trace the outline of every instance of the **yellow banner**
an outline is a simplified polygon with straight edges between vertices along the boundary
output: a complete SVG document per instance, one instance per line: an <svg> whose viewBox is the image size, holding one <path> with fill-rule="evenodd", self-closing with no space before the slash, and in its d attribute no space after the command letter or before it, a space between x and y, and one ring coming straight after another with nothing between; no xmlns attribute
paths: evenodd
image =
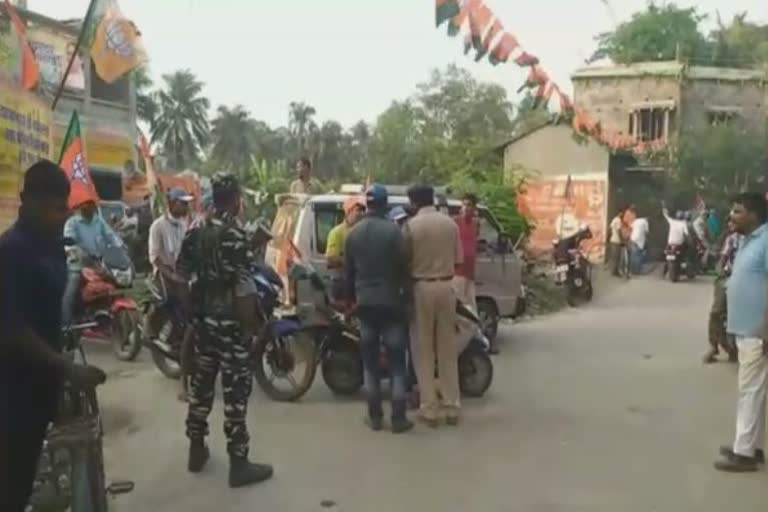
<svg viewBox="0 0 768 512"><path fill-rule="evenodd" d="M51 121L52 115L48 104L38 97L23 90L19 87L0 81L0 231L5 229L16 219L19 200L19 194L22 172L32 164L43 158L51 158Z"/></svg>
<svg viewBox="0 0 768 512"><path fill-rule="evenodd" d="M83 127L87 161L91 167L118 172L122 172L128 160L134 161L134 148L131 138L110 135L88 130L87 124L83 121ZM53 146L58 152L62 144L66 128L57 125L54 130L53 141Z"/></svg>

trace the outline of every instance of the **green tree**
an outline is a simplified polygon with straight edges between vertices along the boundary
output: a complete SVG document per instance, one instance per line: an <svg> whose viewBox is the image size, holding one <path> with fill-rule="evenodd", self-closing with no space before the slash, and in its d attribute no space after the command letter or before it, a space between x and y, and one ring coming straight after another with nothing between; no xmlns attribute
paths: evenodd
<svg viewBox="0 0 768 512"><path fill-rule="evenodd" d="M763 177L765 164L765 140L756 133L746 132L733 126L715 126L699 132L684 134L672 156L672 165L675 170L676 185L681 189L699 192L709 201L725 205L730 197L738 192L753 189Z"/></svg>
<svg viewBox="0 0 768 512"><path fill-rule="evenodd" d="M158 108L157 97L156 93L151 90L154 84L146 67L141 67L133 72L132 77L136 93L136 99L137 115L140 120L146 122L151 128L154 123L157 116Z"/></svg>
<svg viewBox="0 0 768 512"><path fill-rule="evenodd" d="M673 3L658 5L651 0L646 10L634 14L630 21L622 23L613 31L597 35L598 48L591 60L609 57L616 63L629 64L637 62L674 60L678 55L684 58L703 57L710 54L705 36L699 30L699 23L706 17L699 14L696 8L682 8Z"/></svg>
<svg viewBox="0 0 768 512"><path fill-rule="evenodd" d="M315 108L303 102L291 102L289 108L289 128L296 141L296 148L298 153L302 154L308 150L308 145L314 123L313 118L316 114Z"/></svg>
<svg viewBox="0 0 768 512"><path fill-rule="evenodd" d="M252 157L256 154L257 138L256 123L242 105L237 105L231 109L220 105L216 118L212 122L212 144L211 157L222 165L224 169L239 174L242 178L251 164Z"/></svg>
<svg viewBox="0 0 768 512"><path fill-rule="evenodd" d="M768 25L751 22L747 20L747 13L741 13L734 16L730 23L725 25L718 15L718 29L713 32L710 37L714 45L713 56L714 64L719 66L745 68L766 67L768 63Z"/></svg>
<svg viewBox="0 0 768 512"><path fill-rule="evenodd" d="M157 93L158 103L158 111L151 132L153 142L158 143L169 167L176 170L184 169L198 162L202 151L208 143L209 133L208 110L210 106L209 100L202 95L203 85L190 70L182 70L169 75L164 75L165 88Z"/></svg>

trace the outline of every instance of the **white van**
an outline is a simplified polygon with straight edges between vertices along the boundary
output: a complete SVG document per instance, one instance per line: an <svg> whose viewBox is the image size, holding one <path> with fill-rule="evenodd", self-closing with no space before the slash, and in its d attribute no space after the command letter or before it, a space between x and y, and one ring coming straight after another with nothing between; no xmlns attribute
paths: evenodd
<svg viewBox="0 0 768 512"><path fill-rule="evenodd" d="M490 211L479 204L480 229L476 275L477 303L485 334L490 340L496 335L500 318L516 318L525 311L525 291L522 281L522 262L514 250L513 243L501 230L499 224ZM317 269L322 271L326 269L325 252L329 231L343 220L343 202L355 192L321 195L282 194L276 198L278 208L272 227L273 238L266 252L266 262L281 271L278 262L286 245L286 239L291 240L303 260L308 261ZM450 215L457 215L461 207L461 200L447 199L436 189L436 206ZM404 187L388 187L390 208L409 204ZM295 291L294 302L301 303L302 289Z"/></svg>

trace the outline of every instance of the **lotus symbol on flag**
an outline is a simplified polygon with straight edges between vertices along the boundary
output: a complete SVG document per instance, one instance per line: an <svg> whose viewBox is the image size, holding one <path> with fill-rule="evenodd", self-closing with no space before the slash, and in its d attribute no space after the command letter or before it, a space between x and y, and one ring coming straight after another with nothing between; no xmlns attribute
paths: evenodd
<svg viewBox="0 0 768 512"><path fill-rule="evenodd" d="M106 45L107 49L124 58L129 58L133 56L135 51L130 35L130 26L128 21L123 19L109 20L106 30Z"/></svg>
<svg viewBox="0 0 768 512"><path fill-rule="evenodd" d="M72 179L82 182L84 185L88 185L89 183L88 175L82 153L78 153L74 160L73 165L73 170Z"/></svg>

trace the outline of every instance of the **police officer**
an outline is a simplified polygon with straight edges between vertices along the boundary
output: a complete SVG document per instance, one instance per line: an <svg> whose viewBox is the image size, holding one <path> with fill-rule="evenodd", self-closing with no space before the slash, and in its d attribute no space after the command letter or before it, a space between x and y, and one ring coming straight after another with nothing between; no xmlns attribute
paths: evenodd
<svg viewBox="0 0 768 512"><path fill-rule="evenodd" d="M421 399L420 417L429 427L436 427L442 411L449 425L457 425L459 417L458 354L455 328L456 324L456 299L452 284L456 267L463 262L463 254L457 226L449 216L436 210L434 203L434 190L431 186L419 185L409 189L408 194L412 205L417 211L416 215L408 221L404 229L407 250L410 257L410 270L413 283L414 323L412 346ZM439 403L434 375L435 359L437 363L442 404Z"/></svg>
<svg viewBox="0 0 768 512"><path fill-rule="evenodd" d="M247 402L252 388L252 378L249 365L250 347L248 342L241 334L242 328L237 316L235 300L235 290L239 282L247 277L253 255L244 229L238 218L241 202L241 191L236 177L218 172L212 179L213 199L213 212L200 224L189 231L183 243L177 268L192 280L191 305L196 337L196 352L189 393L189 409L186 423L190 446L188 470L195 473L202 470L210 455L204 440L209 431L207 419L212 408L217 374L221 371L225 414L224 430L228 443L227 447L230 458L229 487L241 487L269 479L273 472L271 466L248 462L249 438L246 423Z"/></svg>

